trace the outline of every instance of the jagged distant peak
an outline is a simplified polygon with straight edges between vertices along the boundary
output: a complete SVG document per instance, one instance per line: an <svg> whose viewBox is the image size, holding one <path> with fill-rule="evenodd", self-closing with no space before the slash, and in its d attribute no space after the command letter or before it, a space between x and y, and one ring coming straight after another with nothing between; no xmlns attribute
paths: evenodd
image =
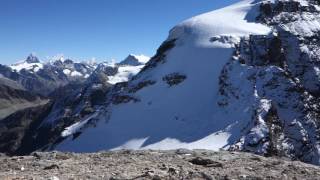
<svg viewBox="0 0 320 180"><path fill-rule="evenodd" d="M65 58L64 54L58 54L54 56L53 59L56 60L64 61L65 59Z"/></svg>
<svg viewBox="0 0 320 180"><path fill-rule="evenodd" d="M66 57L62 54L58 54L50 58L48 56L49 62L48 60L49 64L54 65L64 65L62 64L66 65L79 64L89 65L87 66L95 67L99 64L97 62L94 58L87 60L76 60L69 58Z"/></svg>
<svg viewBox="0 0 320 180"><path fill-rule="evenodd" d="M137 59L141 62L145 63L150 60L150 57L142 54L139 55L133 54L128 55L134 57Z"/></svg>
<svg viewBox="0 0 320 180"><path fill-rule="evenodd" d="M11 65L10 68L18 72L23 69L30 71L36 72L37 71L43 68L43 63L41 63L39 59L34 55L36 54L32 53L26 58L26 60L21 61L17 63Z"/></svg>
<svg viewBox="0 0 320 180"><path fill-rule="evenodd" d="M53 65L56 64L61 64L63 63L65 59L64 54L57 54L53 56L47 56L48 63Z"/></svg>
<svg viewBox="0 0 320 180"><path fill-rule="evenodd" d="M91 58L91 59L84 61L81 62L87 64L89 65L92 66L97 66L98 64L96 60L96 58Z"/></svg>
<svg viewBox="0 0 320 180"><path fill-rule="evenodd" d="M65 59L63 62L63 63L68 64L73 64L74 62L74 61L68 58L69 59Z"/></svg>
<svg viewBox="0 0 320 180"><path fill-rule="evenodd" d="M136 66L143 65L149 61L150 59L151 58L147 56L140 54L142 55L129 54L124 60L117 64L122 65L127 65Z"/></svg>
<svg viewBox="0 0 320 180"><path fill-rule="evenodd" d="M71 64L78 63L78 61L71 59L73 58L67 57L63 54L58 54L50 58L48 58L51 65L52 64Z"/></svg>
<svg viewBox="0 0 320 180"><path fill-rule="evenodd" d="M39 57L35 57L37 56L33 53L32 53L27 57L26 62L29 63L40 63L39 59L37 58Z"/></svg>

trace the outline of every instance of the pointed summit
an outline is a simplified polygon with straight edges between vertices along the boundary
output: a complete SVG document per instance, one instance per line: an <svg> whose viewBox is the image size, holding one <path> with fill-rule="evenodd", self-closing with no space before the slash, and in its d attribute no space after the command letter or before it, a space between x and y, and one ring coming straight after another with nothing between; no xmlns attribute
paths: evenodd
<svg viewBox="0 0 320 180"><path fill-rule="evenodd" d="M148 60L149 62L150 57L148 57L144 55L135 55L131 54L129 55L128 56L128 57L119 63L117 64L120 65L126 65L135 66L144 65Z"/></svg>
<svg viewBox="0 0 320 180"><path fill-rule="evenodd" d="M38 58L32 53L27 57L26 62L29 63L39 63L40 62Z"/></svg>

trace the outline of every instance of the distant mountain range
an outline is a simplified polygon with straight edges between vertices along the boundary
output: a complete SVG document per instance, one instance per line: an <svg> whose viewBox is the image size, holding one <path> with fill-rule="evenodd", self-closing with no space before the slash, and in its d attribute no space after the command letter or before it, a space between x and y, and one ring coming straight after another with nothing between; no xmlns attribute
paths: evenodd
<svg viewBox="0 0 320 180"><path fill-rule="evenodd" d="M94 152L102 150L129 149L175 149L179 148L242 151L250 152L267 156L282 156L320 165L320 73L320 2L315 0L280 0L274 1L252 0L244 0L233 5L194 17L179 24L171 30L169 36L158 49L156 54L148 61L148 57L131 55L123 61L115 64L105 63L96 64L84 63L76 63L70 60L42 63L35 57L29 56L26 61L10 66L0 66L0 75L13 81L29 92L41 95L40 100L51 99L48 103L23 109L8 116L0 121L0 151L10 154L26 154L36 150L55 150L81 152Z"/></svg>
<svg viewBox="0 0 320 180"><path fill-rule="evenodd" d="M8 153L19 153L23 154L32 151L45 145L54 140L59 139L60 134L64 127L80 120L85 114L94 110L92 106L103 102L103 98L104 94L113 84L127 81L139 71L150 58L142 55L138 56L134 55L130 55L124 60L119 63L110 63L106 62L102 63L76 62L69 59L64 60L60 59L48 62L41 62L38 58L31 54L23 61L10 66L0 65L0 151ZM33 137L38 142L24 146L25 143L32 143Z"/></svg>
<svg viewBox="0 0 320 180"><path fill-rule="evenodd" d="M119 82L125 80L129 80L122 76L126 75L130 76L138 71L141 67L149 58L145 56L130 55L123 61L117 64L105 63L77 62L75 62L69 59L64 60L60 59L48 62L40 62L38 58L31 54L26 59L26 60L12 65L10 66L0 65L0 74L7 78L17 82L22 85L25 89L38 94L47 95L51 93L58 88L74 82L83 82L90 77L92 73L103 69L104 68L113 68L115 73L109 76L109 81L112 83ZM123 74L125 70L127 74Z"/></svg>

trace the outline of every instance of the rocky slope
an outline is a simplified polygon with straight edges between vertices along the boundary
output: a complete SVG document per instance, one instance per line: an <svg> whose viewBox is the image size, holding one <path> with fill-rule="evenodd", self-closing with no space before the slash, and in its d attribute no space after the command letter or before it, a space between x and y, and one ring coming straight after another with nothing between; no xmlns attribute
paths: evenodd
<svg viewBox="0 0 320 180"><path fill-rule="evenodd" d="M280 179L306 179L315 180L320 179L320 168L299 162L293 162L277 158L266 158L252 154L244 153L217 152L201 150L192 151L180 149L175 151L126 151L104 152L89 154L83 154L52 152L48 153L34 153L30 156L10 157L0 156L0 179L50 179L54 180L63 179L160 179L203 179L207 180L216 179L241 179L245 180L254 179Z"/></svg>

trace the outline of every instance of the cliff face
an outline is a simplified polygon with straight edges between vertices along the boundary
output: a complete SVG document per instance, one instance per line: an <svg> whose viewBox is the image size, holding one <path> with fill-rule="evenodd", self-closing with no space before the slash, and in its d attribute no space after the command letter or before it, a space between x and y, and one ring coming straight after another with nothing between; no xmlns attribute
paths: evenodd
<svg viewBox="0 0 320 180"><path fill-rule="evenodd" d="M221 104L224 106L233 100L238 101L242 101L249 96L254 95L255 101L252 110L253 114L251 123L243 130L245 133L239 142L230 149L247 151L267 155L277 155L284 156L316 164L319 164L320 147L319 143L320 95L320 77L319 64L320 46L319 7L317 1L277 1L274 3L267 2L260 5L260 13L257 20L273 28L272 34L265 36L257 36L253 35L242 39L232 60L226 65L220 78L221 84L220 88L222 97ZM230 80L235 77L240 77L238 80L248 85L250 91L242 88L242 84L235 84Z"/></svg>

